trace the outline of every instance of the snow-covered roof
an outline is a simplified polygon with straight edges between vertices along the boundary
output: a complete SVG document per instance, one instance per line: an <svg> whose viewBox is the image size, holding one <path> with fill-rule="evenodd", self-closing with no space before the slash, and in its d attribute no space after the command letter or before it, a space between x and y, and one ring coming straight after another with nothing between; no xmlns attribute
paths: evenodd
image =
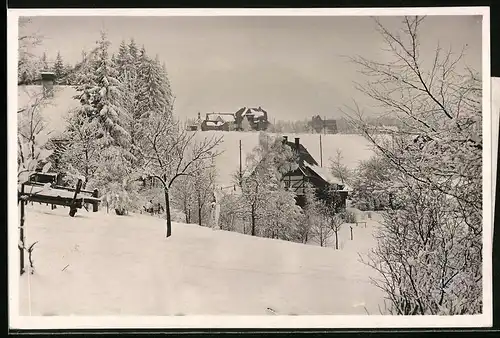
<svg viewBox="0 0 500 338"><path fill-rule="evenodd" d="M223 125L223 122L217 121L206 121L206 125L209 126L219 126Z"/></svg>
<svg viewBox="0 0 500 338"><path fill-rule="evenodd" d="M207 115L207 119L210 121L215 121L219 120L225 123L226 122L235 122L235 117L233 113L210 113L208 114Z"/></svg>
<svg viewBox="0 0 500 338"><path fill-rule="evenodd" d="M263 116L264 116L264 112L262 108L245 108L245 110L242 114L242 116L252 115L253 116L257 118Z"/></svg>
<svg viewBox="0 0 500 338"><path fill-rule="evenodd" d="M58 134L64 131L66 124L66 118L69 112L79 106L80 102L73 97L78 94L75 88L68 86L54 86L53 93L53 97L44 99L40 105L40 114L46 123L46 130L52 134L50 135ZM26 109L38 102L43 98L43 87L40 85L30 85L28 86L18 86L18 111L22 109Z"/></svg>
<svg viewBox="0 0 500 338"><path fill-rule="evenodd" d="M352 189L345 183L339 178L333 175L330 170L327 169L319 166L310 164L306 162L304 162L305 166L312 170L313 171L318 175L325 181L331 184L335 184L344 186L343 192L344 191L351 191Z"/></svg>

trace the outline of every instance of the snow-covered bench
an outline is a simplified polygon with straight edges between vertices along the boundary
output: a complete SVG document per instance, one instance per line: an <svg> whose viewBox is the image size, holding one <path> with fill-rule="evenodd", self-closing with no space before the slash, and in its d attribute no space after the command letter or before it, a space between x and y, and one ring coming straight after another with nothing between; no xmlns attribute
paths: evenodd
<svg viewBox="0 0 500 338"><path fill-rule="evenodd" d="M93 207L93 212L98 211L98 206L101 200L98 197L98 190L90 191L82 190L82 181L78 180L76 188L74 188L51 185L48 183L28 182L21 184L18 191L19 197L25 200L34 202L45 203L53 205L58 205L71 207L69 214L72 218L76 214L77 209L81 208L86 204L91 204Z"/></svg>

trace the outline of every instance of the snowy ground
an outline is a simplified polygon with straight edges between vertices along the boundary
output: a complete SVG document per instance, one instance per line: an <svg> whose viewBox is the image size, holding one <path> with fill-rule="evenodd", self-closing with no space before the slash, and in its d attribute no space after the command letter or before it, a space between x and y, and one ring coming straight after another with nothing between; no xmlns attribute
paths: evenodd
<svg viewBox="0 0 500 338"><path fill-rule="evenodd" d="M22 275L20 283L20 315L37 315L185 315L204 314L267 315L269 307L281 315L358 314L379 314L378 306L383 307L383 294L368 281L371 270L358 261L358 252L366 253L373 244L372 230L377 223L369 219L367 227L353 225L354 241L349 240L349 225L340 232L341 250L260 238L224 231L216 231L200 226L174 223L172 237L164 239L164 221L158 218L144 215L120 217L102 212L94 213L79 210L75 218L69 218L67 209L50 210L48 206L28 205L27 210L27 245L39 240L34 251L35 275ZM31 286L28 293L28 281Z"/></svg>
<svg viewBox="0 0 500 338"><path fill-rule="evenodd" d="M207 131L198 133L196 137L201 140L206 138L223 136L223 142L217 149L224 152L220 156L216 158L216 163L218 174L218 184L222 186L230 186L234 184L233 179L234 174L239 166L239 142L241 139L242 151L242 160L244 169L246 156L258 145L259 137L259 132L235 132ZM368 141L363 137L359 135L329 134L322 135L323 167L330 167L330 158L334 158L337 154L337 150L342 151L342 163L352 169L356 168L361 160L367 160L374 154ZM294 137L299 137L301 144L305 146L316 161L320 165L320 151L319 134L301 134L285 133L278 136L288 136L289 141L294 142Z"/></svg>

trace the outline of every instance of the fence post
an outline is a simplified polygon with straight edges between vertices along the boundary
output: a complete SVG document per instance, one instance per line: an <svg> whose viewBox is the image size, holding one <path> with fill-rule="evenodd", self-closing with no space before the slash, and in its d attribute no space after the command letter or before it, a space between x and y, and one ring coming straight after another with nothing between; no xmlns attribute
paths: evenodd
<svg viewBox="0 0 500 338"><path fill-rule="evenodd" d="M98 198L98 189L94 189L93 194L92 192L92 197L97 198ZM93 203L93 212L97 212L98 210L98 203Z"/></svg>
<svg viewBox="0 0 500 338"><path fill-rule="evenodd" d="M354 227L350 226L350 239L353 240L353 228Z"/></svg>
<svg viewBox="0 0 500 338"><path fill-rule="evenodd" d="M74 217L77 211L77 197L81 190L83 182L80 178L77 182L76 188L75 190L73 199L70 204L70 210L69 215L72 217Z"/></svg>
<svg viewBox="0 0 500 338"><path fill-rule="evenodd" d="M21 212L20 219L20 241L19 245L20 255L20 276L21 274L22 276L25 271L24 266L25 266L24 261L24 251L25 241L24 234L25 212L25 202L22 198L24 194L24 184L25 183L21 184L21 197L20 214Z"/></svg>

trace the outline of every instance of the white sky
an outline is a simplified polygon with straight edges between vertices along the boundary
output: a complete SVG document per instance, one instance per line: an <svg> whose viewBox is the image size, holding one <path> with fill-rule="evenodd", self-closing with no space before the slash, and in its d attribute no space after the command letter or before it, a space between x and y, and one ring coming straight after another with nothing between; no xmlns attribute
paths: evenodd
<svg viewBox="0 0 500 338"><path fill-rule="evenodd" d="M176 99L176 114L193 117L199 112L224 111L234 112L243 106L261 106L272 115L294 119L310 118L314 113L332 117L340 116L339 108L352 103L353 97L362 103L366 103L354 89L352 83L361 79L353 65L348 63L343 56L359 54L368 57L381 57L382 42L370 17L225 17L210 16L206 17L34 17L30 29L38 30L45 38L39 52L45 51L49 58L54 58L59 50L66 61L73 62L79 59L83 49L90 49L99 37L99 31L105 28L115 51L122 39L128 40L133 37L139 45L144 45L151 55L158 54L161 60L166 62ZM431 58L438 40L442 47L451 47L459 52L467 44L468 49L464 60L467 65L480 71L481 63L481 16L429 16L421 28L423 57ZM382 22L390 27L398 27L402 17L383 17Z"/></svg>

